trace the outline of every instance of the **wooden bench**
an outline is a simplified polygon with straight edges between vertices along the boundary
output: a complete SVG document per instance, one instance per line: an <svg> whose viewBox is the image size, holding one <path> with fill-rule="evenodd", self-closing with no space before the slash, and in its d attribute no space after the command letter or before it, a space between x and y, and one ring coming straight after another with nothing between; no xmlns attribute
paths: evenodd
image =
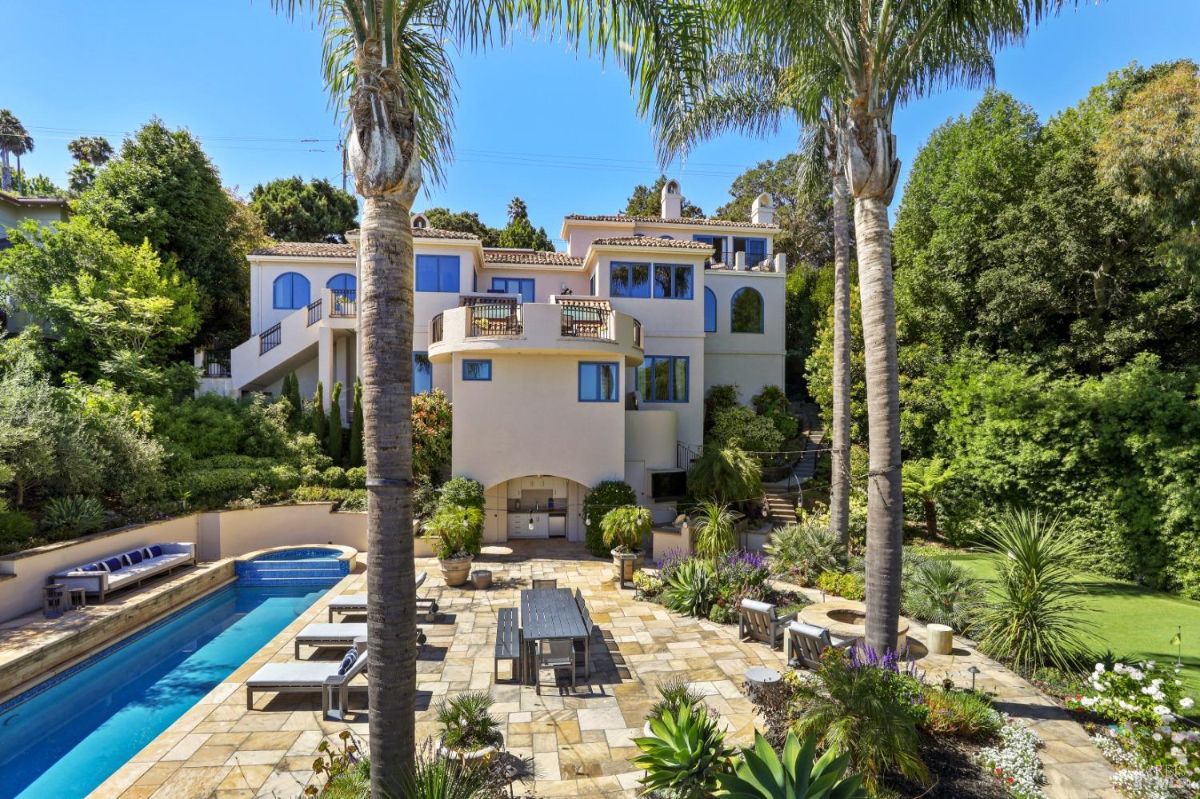
<svg viewBox="0 0 1200 799"><path fill-rule="evenodd" d="M494 667L494 679L498 683L498 663L504 659L511 663L511 679L516 682L520 682L523 644L520 627L518 625L518 614L516 608L500 608L498 612Z"/></svg>

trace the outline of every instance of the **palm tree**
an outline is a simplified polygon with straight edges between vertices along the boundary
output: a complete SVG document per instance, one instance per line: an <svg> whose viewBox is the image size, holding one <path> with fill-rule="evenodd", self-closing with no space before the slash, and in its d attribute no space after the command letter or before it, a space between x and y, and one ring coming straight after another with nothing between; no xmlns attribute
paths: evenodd
<svg viewBox="0 0 1200 799"><path fill-rule="evenodd" d="M803 78L832 89L829 95L842 103L846 117L838 132L849 191L854 200L854 224L863 328L869 438L866 643L879 652L893 649L900 608L903 513L897 350L888 211L900 172L892 123L896 106L945 85L982 85L995 76L991 49L1022 40L1030 21L1058 8L1064 0L815 0L769 3L758 0L719 0L726 28L736 29L741 39L787 55L787 63Z"/></svg>
<svg viewBox="0 0 1200 799"><path fill-rule="evenodd" d="M10 191L12 187L12 173L10 167L10 154L16 157L18 174L20 171L20 160L21 156L34 150L34 141L18 118L8 109L0 109L0 189Z"/></svg>
<svg viewBox="0 0 1200 799"><path fill-rule="evenodd" d="M745 48L740 42L729 41L727 50L711 57L703 94L693 99L682 98L686 110L661 125L656 132L664 158L678 157L699 142L729 131L758 135L776 132L782 117L791 114L801 127L801 170L798 201L814 196L828 178L831 188L834 255L834 338L830 525L847 548L849 544L850 328L850 265L849 192L846 179L844 150L839 146L839 131L844 125L844 104L837 99L839 85L834 64L804 74L780 59L780 53Z"/></svg>
<svg viewBox="0 0 1200 799"><path fill-rule="evenodd" d="M403 795L404 779L414 768L415 612L412 518L412 438L411 433L413 248L409 211L424 176L439 182L452 148L451 128L454 74L447 47L484 47L522 20L530 31L564 32L569 41L603 57L611 56L632 76L642 109L666 105L665 97L691 93L699 82L707 39L707 18L700 0L621 0L612 4L578 0L502 2L487 0L273 0L290 18L302 11L318 12L325 30L324 79L348 126L346 152L358 192L364 199L358 250L360 274L358 297L365 459L368 478L368 612L371 787L375 799Z"/></svg>

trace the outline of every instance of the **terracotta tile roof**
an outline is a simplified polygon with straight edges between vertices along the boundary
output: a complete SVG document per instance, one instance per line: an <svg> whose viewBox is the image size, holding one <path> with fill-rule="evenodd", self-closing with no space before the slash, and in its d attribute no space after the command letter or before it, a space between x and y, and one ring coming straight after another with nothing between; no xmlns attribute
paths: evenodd
<svg viewBox="0 0 1200 799"><path fill-rule="evenodd" d="M559 252L484 248L484 261L490 263L577 266L582 265L582 259Z"/></svg>
<svg viewBox="0 0 1200 799"><path fill-rule="evenodd" d="M716 227L731 227L754 228L768 230L779 230L779 226L772 224L755 223L747 221L724 220L701 218L689 218L669 219L657 216L600 215L571 214L566 216L566 220L596 221L609 222L634 222Z"/></svg>
<svg viewBox="0 0 1200 799"><path fill-rule="evenodd" d="M278 242L269 246L253 250L250 254L264 256L307 257L325 258L334 257L354 257L355 251L353 245L321 242ZM413 238L424 239L458 239L472 241L479 240L472 234L435 228L413 229Z"/></svg>
<svg viewBox="0 0 1200 799"><path fill-rule="evenodd" d="M665 239L647 236L639 237L614 237L600 238L593 241L593 245L605 245L628 246L674 249L682 249L702 251L713 251L710 243L675 239Z"/></svg>

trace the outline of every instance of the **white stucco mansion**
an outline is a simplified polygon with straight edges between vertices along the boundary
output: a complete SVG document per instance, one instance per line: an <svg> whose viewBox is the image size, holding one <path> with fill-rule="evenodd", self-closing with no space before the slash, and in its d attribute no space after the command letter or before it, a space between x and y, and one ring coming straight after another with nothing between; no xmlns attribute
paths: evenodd
<svg viewBox="0 0 1200 799"><path fill-rule="evenodd" d="M756 198L749 221L681 218L681 187L672 179L663 188L660 217L570 215L562 223L566 253L484 248L473 235L431 228L422 216L415 216L414 392L442 389L453 405L452 470L486 486L485 540L556 536L583 541L581 502L588 488L605 479L625 479L662 520L674 515L667 501L679 497L687 452L698 450L703 438L703 395L714 384L737 384L743 402L766 385L784 385L785 257L774 253L774 210L769 195ZM285 374L295 372L306 397L323 381L326 399L335 380L351 386L357 370L356 257L352 244L281 244L251 253L252 337L232 351L227 362L204 360L203 389L237 395L257 391L278 393Z"/></svg>

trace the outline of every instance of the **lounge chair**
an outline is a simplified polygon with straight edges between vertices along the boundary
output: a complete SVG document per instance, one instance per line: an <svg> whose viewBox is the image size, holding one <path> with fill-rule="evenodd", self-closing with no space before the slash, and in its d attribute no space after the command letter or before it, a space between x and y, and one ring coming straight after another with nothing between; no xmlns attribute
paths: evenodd
<svg viewBox="0 0 1200 799"><path fill-rule="evenodd" d="M368 658L366 650L360 653L352 647L340 662L318 661L305 661L285 663L267 663L246 681L247 710L253 710L254 693L309 693L320 692L322 699L322 712L328 716L333 708L333 696L337 694L336 711L339 720L347 713L349 685L354 677L366 670Z"/></svg>
<svg viewBox="0 0 1200 799"><path fill-rule="evenodd" d="M68 569L53 575L52 581L63 585L68 589L83 589L88 594L95 595L102 603L108 594L119 589L139 585L145 580L181 567L195 564L194 544L186 542L155 544L137 548Z"/></svg>
<svg viewBox="0 0 1200 799"><path fill-rule="evenodd" d="M819 667L822 653L829 647L842 649L854 644L855 639L845 639L832 636L826 628L795 621L788 625L786 632L784 656L787 663L794 666L803 666L813 670Z"/></svg>
<svg viewBox="0 0 1200 799"><path fill-rule="evenodd" d="M343 594L331 600L328 607L328 619L332 624L334 615L363 614L367 612L368 595L364 593L356 594ZM418 596L416 600L418 616L423 616L425 621L432 621L438 610L437 602L431 598ZM427 573L423 571L416 576L414 589L420 589L427 577Z"/></svg>
<svg viewBox="0 0 1200 799"><path fill-rule="evenodd" d="M302 646L315 647L346 647L354 644L356 638L367 638L367 623L314 623L306 626L295 638L295 657L300 660L300 650Z"/></svg>
<svg viewBox="0 0 1200 799"><path fill-rule="evenodd" d="M768 643L773 649L781 645L785 626L796 619L796 612L779 616L775 605L751 599L742 599L739 610L739 638L750 638Z"/></svg>

